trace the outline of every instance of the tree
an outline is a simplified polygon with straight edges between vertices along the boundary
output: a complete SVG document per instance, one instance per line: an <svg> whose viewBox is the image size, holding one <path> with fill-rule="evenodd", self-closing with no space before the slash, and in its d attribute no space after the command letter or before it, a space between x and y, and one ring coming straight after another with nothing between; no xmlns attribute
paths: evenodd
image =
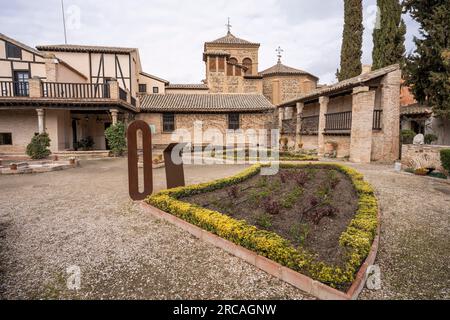
<svg viewBox="0 0 450 320"><path fill-rule="evenodd" d="M125 140L126 135L125 131L126 131L125 125L121 122L119 122L115 125L111 126L105 130L105 135L111 150L114 156L122 156L126 148L126 138Z"/></svg>
<svg viewBox="0 0 450 320"><path fill-rule="evenodd" d="M410 86L415 98L419 103L426 104L432 107L435 115L444 118L450 119L450 48L449 44L450 34L450 29L448 25L450 20L450 0L405 0L404 3L405 8L420 25L420 38L415 37L416 50L407 57L405 69L406 84Z"/></svg>
<svg viewBox="0 0 450 320"><path fill-rule="evenodd" d="M379 28L375 28L373 35L374 44L373 55L373 69L379 69L390 65L399 63L403 66L405 53L405 43L406 25L401 17L402 13L402 7L398 0L377 0L377 5L380 11L379 24Z"/></svg>
<svg viewBox="0 0 450 320"><path fill-rule="evenodd" d="M48 134L46 133L39 133L41 134L36 133L27 147L26 150L27 155L34 159L34 160L43 159L47 157L51 154L51 151L47 148L50 147L50 143L51 141Z"/></svg>
<svg viewBox="0 0 450 320"><path fill-rule="evenodd" d="M341 57L340 70L337 71L337 76L340 82L341 81L360 75L362 71L361 56L362 58L362 51L363 33L364 29L363 24L362 0L344 0L345 18L343 36L343 42L341 52Z"/></svg>

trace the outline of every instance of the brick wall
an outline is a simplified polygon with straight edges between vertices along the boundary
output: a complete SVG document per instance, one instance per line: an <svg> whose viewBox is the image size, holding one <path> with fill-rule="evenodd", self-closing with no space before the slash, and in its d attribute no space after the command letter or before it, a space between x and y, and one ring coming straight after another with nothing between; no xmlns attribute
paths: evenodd
<svg viewBox="0 0 450 320"><path fill-rule="evenodd" d="M220 132L224 137L228 127L228 118L227 114L175 114L175 130L185 130L187 138L194 139L194 124L197 120L203 122L202 128L203 132L208 131L213 135L213 130ZM252 129L256 130L263 129L267 129L271 127L273 119L273 113L246 113L244 114L240 114L240 125L242 130L247 130ZM152 125L155 125L156 133L153 137L153 144L158 145L165 145L172 142L172 133L162 133L162 114L156 113L141 113L136 116L136 119L143 120ZM212 142L212 138L205 137L205 143L209 143Z"/></svg>
<svg viewBox="0 0 450 320"><path fill-rule="evenodd" d="M38 132L38 120L36 110L0 110L0 133L12 133L12 145L0 145L0 153L25 153L26 147L30 142L35 133Z"/></svg>

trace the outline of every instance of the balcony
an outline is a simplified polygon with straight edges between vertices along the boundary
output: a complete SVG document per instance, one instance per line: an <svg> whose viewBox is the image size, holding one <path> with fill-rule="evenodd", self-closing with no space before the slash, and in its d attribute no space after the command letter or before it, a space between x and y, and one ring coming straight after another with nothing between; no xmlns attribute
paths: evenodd
<svg viewBox="0 0 450 320"><path fill-rule="evenodd" d="M0 81L0 97L28 97L29 95L29 83L27 82L5 81Z"/></svg>
<svg viewBox="0 0 450 320"><path fill-rule="evenodd" d="M15 105L22 106L40 105L45 107L50 106L57 108L64 108L68 106L81 108L87 106L91 106L97 109L107 109L116 105L122 108L137 112L139 102L131 95L129 91L120 88L117 81L111 81L107 83L92 84L90 83L73 83L51 82L44 82L37 78L33 78L26 82L0 81L0 105L7 106L11 106Z"/></svg>
<svg viewBox="0 0 450 320"><path fill-rule="evenodd" d="M76 83L66 83L46 82L42 82L42 96L47 98L86 99L108 99L111 97L110 92L110 88L109 84L98 84ZM124 98L120 97L123 101L126 101L126 91Z"/></svg>

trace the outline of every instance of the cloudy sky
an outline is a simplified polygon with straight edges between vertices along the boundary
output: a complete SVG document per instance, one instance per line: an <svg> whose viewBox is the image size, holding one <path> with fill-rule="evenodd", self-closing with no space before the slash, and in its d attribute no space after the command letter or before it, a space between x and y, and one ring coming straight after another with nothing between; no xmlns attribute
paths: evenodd
<svg viewBox="0 0 450 320"><path fill-rule="evenodd" d="M343 25L343 1L337 0L312 1L308 0L198 0L191 1L175 0L64 0L65 6L68 40L68 44L82 44L133 47L139 48L144 70L175 83L197 83L204 79L204 65L202 61L203 43L225 35L227 18L231 17L232 32L237 36L250 41L261 43L260 54L260 71L276 63L276 49L279 45L284 49L283 62L290 66L306 70L320 77L322 83L330 83L336 81L334 75L339 64L339 60ZM20 0L0 0L0 32L32 46L43 44L60 44L64 42L64 37L62 19L61 0L42 0L38 1ZM365 31L363 64L371 64L372 30L376 17L376 0L364 0L364 15ZM408 52L413 49L412 37L418 33L417 26L409 17L405 17L408 28L407 45Z"/></svg>

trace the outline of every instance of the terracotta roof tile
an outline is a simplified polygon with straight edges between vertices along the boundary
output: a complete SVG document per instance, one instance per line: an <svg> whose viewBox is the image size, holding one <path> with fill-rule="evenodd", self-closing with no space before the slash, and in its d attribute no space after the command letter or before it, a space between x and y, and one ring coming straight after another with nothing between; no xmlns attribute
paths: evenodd
<svg viewBox="0 0 450 320"><path fill-rule="evenodd" d="M75 45L41 45L36 48L41 51L64 52L85 52L106 53L130 53L138 50L135 48L114 47L98 46Z"/></svg>
<svg viewBox="0 0 450 320"><path fill-rule="evenodd" d="M400 108L400 111L401 115L406 115L404 116L411 115L421 115L425 114L430 115L433 113L431 108L415 103L417 104L414 104L406 106Z"/></svg>
<svg viewBox="0 0 450 320"><path fill-rule="evenodd" d="M293 68L285 65L280 62L273 66L272 67L260 72L259 74L263 76L280 75L308 75L318 79L317 77L305 71Z"/></svg>
<svg viewBox="0 0 450 320"><path fill-rule="evenodd" d="M394 71L399 70L400 66L397 64L389 66L383 68L366 73L350 79L339 82L335 84L320 88L317 89L305 95L302 95L297 98L279 105L279 107L283 107L295 104L297 102L303 102L316 99L322 96L330 95L331 94L341 92L344 90L349 90L359 85L363 84L372 80L383 76L389 73Z"/></svg>
<svg viewBox="0 0 450 320"><path fill-rule="evenodd" d="M141 96L140 105L142 111L147 112L195 112L199 113L216 112L257 112L272 111L274 107L263 95L245 94L172 94L158 95L149 95Z"/></svg>
<svg viewBox="0 0 450 320"><path fill-rule="evenodd" d="M166 89L196 89L207 90L209 89L207 85L205 84L170 84L166 86Z"/></svg>
<svg viewBox="0 0 450 320"><path fill-rule="evenodd" d="M206 44L231 44L236 45L234 44L245 45L254 45L259 46L260 44L247 41L248 40L241 39L235 36L230 32L228 32L226 36L220 38L210 42L206 42Z"/></svg>
<svg viewBox="0 0 450 320"><path fill-rule="evenodd" d="M153 75L145 72L140 72L140 74L144 76L158 81L161 82L165 83L167 86L169 83L169 81Z"/></svg>

